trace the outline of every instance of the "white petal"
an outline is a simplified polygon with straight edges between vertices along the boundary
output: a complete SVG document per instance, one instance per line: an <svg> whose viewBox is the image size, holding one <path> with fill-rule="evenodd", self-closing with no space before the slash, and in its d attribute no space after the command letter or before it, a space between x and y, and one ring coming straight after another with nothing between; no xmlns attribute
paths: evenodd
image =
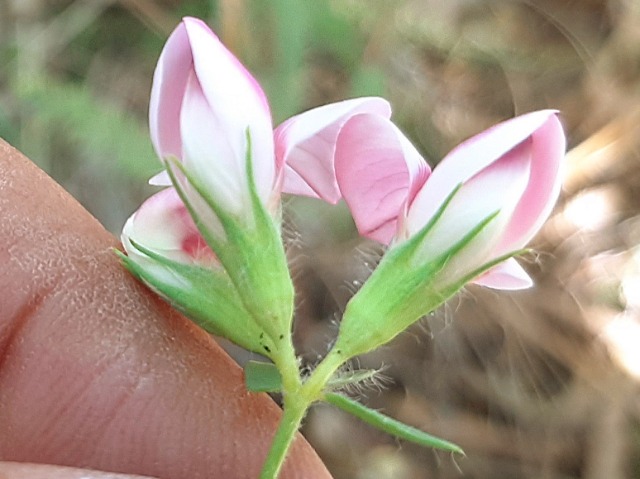
<svg viewBox="0 0 640 479"><path fill-rule="evenodd" d="M499 264L472 282L476 284L494 289L507 290L518 290L530 288L533 284L531 277L513 257Z"/></svg>
<svg viewBox="0 0 640 479"><path fill-rule="evenodd" d="M166 170L164 170L159 173L155 175L148 180L148 184L155 186L171 186L171 180Z"/></svg>
<svg viewBox="0 0 640 479"><path fill-rule="evenodd" d="M241 130L229 130L226 125L220 123L214 114L204 95L195 75L191 75L187 86L181 116L181 126L184 152L183 159L186 169L206 186L208 193L221 208L230 213L238 214L250 207L250 201L244 154L239 151L242 145L246 150L246 141L245 132Z"/></svg>

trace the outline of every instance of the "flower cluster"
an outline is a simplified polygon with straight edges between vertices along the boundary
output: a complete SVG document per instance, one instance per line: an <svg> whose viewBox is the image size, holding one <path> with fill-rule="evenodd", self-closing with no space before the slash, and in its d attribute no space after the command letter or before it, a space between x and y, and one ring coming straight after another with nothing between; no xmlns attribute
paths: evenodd
<svg viewBox="0 0 640 479"><path fill-rule="evenodd" d="M348 359L384 344L469 282L499 289L522 289L533 283L514 257L520 254L548 216L558 196L565 139L556 111L546 110L526 114L500 124L462 143L432 170L411 143L391 121L390 103L380 98L358 98L319 107L293 117L273 129L269 105L261 86L202 21L186 17L167 40L154 76L150 106L151 139L165 170L149 182L167 187L146 201L124 226L122 240L127 254L120 257L134 274L204 328L272 359L281 373L285 404L298 411L296 427L309 404L324 397L325 386L338 367ZM280 235L281 193L309 196L334 204L344 199L361 235L387 245L387 252L369 279L347 305L335 345L310 379L300 378L291 339L294 292ZM273 460L276 475L282 458Z"/></svg>
<svg viewBox="0 0 640 479"><path fill-rule="evenodd" d="M121 239L128 255L127 263L141 279L206 328L254 351L273 357L291 328L293 293L279 232L280 193L319 194L334 202L340 198L332 165L338 133L345 120L356 114L368 114L388 118L391 112L388 102L379 98L360 98L324 106L292 118L273 131L269 105L259 84L201 20L186 18L171 35L160 57L154 77L150 105L150 124L152 143L166 170L149 180L152 184L169 187L149 199L125 224Z"/></svg>

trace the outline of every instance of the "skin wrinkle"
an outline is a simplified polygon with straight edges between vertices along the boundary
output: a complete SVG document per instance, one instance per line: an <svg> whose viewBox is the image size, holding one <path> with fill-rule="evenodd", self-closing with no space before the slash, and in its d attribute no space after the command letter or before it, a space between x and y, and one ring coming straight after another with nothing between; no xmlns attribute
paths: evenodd
<svg viewBox="0 0 640 479"><path fill-rule="evenodd" d="M0 344L6 356L0 370L0 447L0 461L41 462L155 476L167 479L223 477L256 478L280 414L278 408L265 396L244 391L242 372L205 333L174 311L130 276L110 249L118 243L66 193L16 151L0 141L0 260L5 267L0 272L0 290L5 294L0 303L0 332L8 331L38 292L47 291L21 328L15 330L11 340ZM329 478L328 474L306 443L298 439L282 478ZM30 477L9 472L8 478ZM0 462L0 477L5 472ZM14 228L20 222L27 227ZM4 244L13 245L11 252Z"/></svg>
<svg viewBox="0 0 640 479"><path fill-rule="evenodd" d="M11 344L15 342L28 321L39 309L49 292L50 291L43 291L39 294L36 294L34 298L26 302L13 317L9 319L7 326L2 328L2 334L0 342L0 382L5 363L11 355Z"/></svg>

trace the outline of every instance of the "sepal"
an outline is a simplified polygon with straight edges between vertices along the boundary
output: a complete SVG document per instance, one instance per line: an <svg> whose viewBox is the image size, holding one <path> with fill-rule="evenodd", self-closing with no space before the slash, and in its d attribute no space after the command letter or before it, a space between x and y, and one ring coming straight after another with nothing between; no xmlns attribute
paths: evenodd
<svg viewBox="0 0 640 479"><path fill-rule="evenodd" d="M223 270L199 267L170 260L132 241L131 245L148 258L143 266L118 250L115 251L126 268L136 277L157 293L173 306L208 332L225 338L246 349L269 357L275 349L275 345L247 311L229 278Z"/></svg>
<svg viewBox="0 0 640 479"><path fill-rule="evenodd" d="M508 259L521 254L523 250L508 253L474 268L459 268L456 256L465 254L465 249L472 247L478 237L499 215L499 210L486 217L459 240L439 255L426 259L422 252L427 245L430 234L461 187L456 187L428 223L421 230L404 242L392 246L364 285L348 303L340 327L339 334L333 349L343 360L368 352L388 342L416 321L442 304L468 283Z"/></svg>
<svg viewBox="0 0 640 479"><path fill-rule="evenodd" d="M180 162L172 158L166 159L167 171L173 184L203 237L219 259L245 308L273 343L280 344L290 336L293 307L293 288L278 225L259 196L253 181L252 163L248 147L245 167L248 178L251 202L250 214L233 215L221 208L200 180ZM251 138L247 130L247 141L250 146Z"/></svg>

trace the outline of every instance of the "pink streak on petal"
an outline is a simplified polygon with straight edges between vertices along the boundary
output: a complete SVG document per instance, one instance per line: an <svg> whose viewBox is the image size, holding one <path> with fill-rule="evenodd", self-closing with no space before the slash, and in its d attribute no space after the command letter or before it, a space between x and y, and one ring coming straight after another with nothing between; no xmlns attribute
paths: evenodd
<svg viewBox="0 0 640 479"><path fill-rule="evenodd" d="M341 127L351 116L362 113L371 113L388 119L391 114L391 107L385 99L373 97L367 97L348 100L318 107L293 117L278 126L274 133L277 163L286 165L283 192L320 198L335 205L341 196L335 179L334 158L336 141Z"/></svg>
<svg viewBox="0 0 640 479"><path fill-rule="evenodd" d="M446 268L466 274L498 256L493 253L510 221L512 214L528 184L530 171L531 155L530 141L525 141L464 183L455 195L432 230L425 238L423 249L425 257L435 257L445 253L452 245L463 238L491 215L497 214L469 244L450 261L457 266ZM446 197L441 196L441 186L433 180L439 167L437 166L410 207L406 222L409 236L415 234L427 224L443 203Z"/></svg>
<svg viewBox="0 0 640 479"><path fill-rule="evenodd" d="M183 96L189 74L192 70L193 60L185 26L182 22L170 36L161 54L154 74L149 111L150 131L153 145L159 157L164 158L171 155L181 159L182 151L179 120Z"/></svg>
<svg viewBox="0 0 640 479"><path fill-rule="evenodd" d="M205 22L199 19L191 17L185 17L183 21L190 41L194 59L194 67L201 81L207 81L217 76L231 74L232 78L222 79L229 82L240 79L243 88L247 82L255 96L260 102L263 109L268 115L270 110L268 101L264 92L259 83L244 66L222 43ZM219 97L220 93L216 93L214 97ZM227 67L230 71L224 71ZM209 68L216 65L214 69ZM207 88L203 87L207 93Z"/></svg>
<svg viewBox="0 0 640 479"><path fill-rule="evenodd" d="M382 116L371 114L360 114L354 116L345 123L338 137L336 149L336 176L341 192L351 211L358 230L364 236L388 245L396 233L398 220L404 215L407 201L413 191L422 186L427 179L430 170L417 151L391 122Z"/></svg>
<svg viewBox="0 0 640 479"><path fill-rule="evenodd" d="M466 182L493 164L500 164L514 152L526 153L521 147L527 139L526 154L532 156L528 183L516 205L508 205L514 207L511 219L506 225L494 252L497 256L522 247L528 242L547 217L557 198L560 186L559 167L564 154L565 143L563 131L556 112L551 110L545 110L527 114L502 123L468 140L451 152L434 170L429 180L428 186L418 193L411 209L420 214L410 214L413 231L418 230L422 223L418 218L430 218L445 197L461 182Z"/></svg>
<svg viewBox="0 0 640 479"><path fill-rule="evenodd" d="M496 266L472 282L476 284L494 289L507 290L517 290L530 288L533 284L532 280L523 268L519 265L515 259L511 258Z"/></svg>

